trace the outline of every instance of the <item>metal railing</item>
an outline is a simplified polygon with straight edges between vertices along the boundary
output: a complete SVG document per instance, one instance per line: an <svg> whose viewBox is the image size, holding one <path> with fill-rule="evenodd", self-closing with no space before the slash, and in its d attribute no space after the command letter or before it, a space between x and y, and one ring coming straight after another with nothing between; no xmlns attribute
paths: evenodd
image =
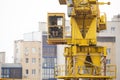
<svg viewBox="0 0 120 80"><path fill-rule="evenodd" d="M69 76L69 74L68 73L71 73L71 75L74 75L75 74L75 69L76 69L77 72L77 74L80 74L79 72L80 72L80 69L82 69L82 71L81 71L82 73L81 74L86 74L89 75L90 74L95 76L96 75L98 76L97 74L91 74L92 69L93 70L93 68L89 68L89 67L81 66L81 68L80 67L75 67L75 68L68 69L69 67L67 66L66 68L65 65L59 65L55 67L55 72L54 73L55 73L55 77L57 77L57 76ZM108 77L116 78L116 66L115 65L106 65L106 71L104 71L104 68L102 66L101 69L99 68L100 69L99 76L108 76ZM96 67L96 69L99 69ZM93 72L95 72L94 70ZM95 67L94 67L95 68ZM95 69L94 69L95 70Z"/></svg>

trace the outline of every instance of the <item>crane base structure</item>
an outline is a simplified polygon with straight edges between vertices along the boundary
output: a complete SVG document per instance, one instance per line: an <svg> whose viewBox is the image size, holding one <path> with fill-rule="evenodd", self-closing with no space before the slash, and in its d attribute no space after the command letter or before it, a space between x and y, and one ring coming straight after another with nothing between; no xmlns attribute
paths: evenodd
<svg viewBox="0 0 120 80"><path fill-rule="evenodd" d="M97 33L98 33L103 30L105 30L107 26L106 23L106 14L104 13L100 13L99 6L99 5L110 4L109 2L98 2L98 0L59 0L59 2L61 5L65 5L66 3L68 10L68 15L70 18L71 32L71 36L67 37L66 38L65 21L65 14L63 13L48 13L48 41L47 39L48 44L56 45L59 44L67 44L68 46L64 48L65 65L59 65L55 67L55 77L59 79L70 80L114 80L112 79L116 78L116 66L114 65L106 65L106 58L107 54L106 47L97 45Z"/></svg>

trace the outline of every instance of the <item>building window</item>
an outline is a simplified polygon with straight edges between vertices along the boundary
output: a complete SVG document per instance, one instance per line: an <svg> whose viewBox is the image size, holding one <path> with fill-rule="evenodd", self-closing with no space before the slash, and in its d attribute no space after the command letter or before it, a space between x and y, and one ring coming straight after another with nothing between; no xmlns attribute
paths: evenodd
<svg viewBox="0 0 120 80"><path fill-rule="evenodd" d="M111 62L111 60L110 59L106 59L106 64L110 64Z"/></svg>
<svg viewBox="0 0 120 80"><path fill-rule="evenodd" d="M26 70L26 75L28 75L29 74L29 70L27 68Z"/></svg>
<svg viewBox="0 0 120 80"><path fill-rule="evenodd" d="M111 32L114 32L115 31L115 27L111 27Z"/></svg>
<svg viewBox="0 0 120 80"><path fill-rule="evenodd" d="M107 54L109 55L111 52L111 48L107 48Z"/></svg>
<svg viewBox="0 0 120 80"><path fill-rule="evenodd" d="M22 68L19 68L15 67L17 68L8 67L6 68L5 67L1 68L2 72L1 73L1 77L4 78L17 78L21 79L22 77Z"/></svg>
<svg viewBox="0 0 120 80"><path fill-rule="evenodd" d="M10 73L9 69L5 68L7 69L2 69L2 77L7 78L9 78Z"/></svg>
<svg viewBox="0 0 120 80"><path fill-rule="evenodd" d="M29 63L29 59L27 57L26 59L26 63Z"/></svg>
<svg viewBox="0 0 120 80"><path fill-rule="evenodd" d="M29 51L29 49L27 48L25 48L25 53Z"/></svg>
<svg viewBox="0 0 120 80"><path fill-rule="evenodd" d="M36 48L33 47L32 49L32 53L35 53L36 52Z"/></svg>
<svg viewBox="0 0 120 80"><path fill-rule="evenodd" d="M41 56L41 49L39 47L39 56Z"/></svg>
<svg viewBox="0 0 120 80"><path fill-rule="evenodd" d="M38 59L39 61L40 64L40 58Z"/></svg>
<svg viewBox="0 0 120 80"><path fill-rule="evenodd" d="M27 48L25 48L24 53L27 55L29 53L29 49Z"/></svg>
<svg viewBox="0 0 120 80"><path fill-rule="evenodd" d="M32 58L32 63L36 63L36 58Z"/></svg>
<svg viewBox="0 0 120 80"><path fill-rule="evenodd" d="M16 48L16 53L18 53L18 48Z"/></svg>
<svg viewBox="0 0 120 80"><path fill-rule="evenodd" d="M32 69L32 75L35 75L36 73L36 69Z"/></svg>
<svg viewBox="0 0 120 80"><path fill-rule="evenodd" d="M57 18L57 25L62 25L62 22L63 18Z"/></svg>

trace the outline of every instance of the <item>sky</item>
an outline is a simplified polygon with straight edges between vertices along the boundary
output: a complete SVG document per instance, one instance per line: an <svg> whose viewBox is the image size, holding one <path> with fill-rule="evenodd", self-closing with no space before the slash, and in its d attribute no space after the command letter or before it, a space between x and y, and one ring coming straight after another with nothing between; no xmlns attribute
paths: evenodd
<svg viewBox="0 0 120 80"><path fill-rule="evenodd" d="M10 63L14 61L13 60L14 56L13 57L14 49L14 41L16 40L23 39L23 34L26 33L37 31L39 31L39 26L38 22L46 22L47 20L47 13L50 12L62 12L67 13L67 7L59 4L58 0L0 0L0 39L0 52L6 52L6 62ZM119 2L120 1L114 0L99 0L102 1L107 1L111 2L111 5L105 5L101 7L101 12L106 12L108 21L109 20L111 20L112 16L120 13ZM66 15L67 17L67 14Z"/></svg>

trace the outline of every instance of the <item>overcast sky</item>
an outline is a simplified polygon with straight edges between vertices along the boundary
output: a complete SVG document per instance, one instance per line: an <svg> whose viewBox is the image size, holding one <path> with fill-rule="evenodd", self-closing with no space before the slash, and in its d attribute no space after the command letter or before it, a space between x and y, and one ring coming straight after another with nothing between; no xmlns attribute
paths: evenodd
<svg viewBox="0 0 120 80"><path fill-rule="evenodd" d="M0 39L0 52L6 52L6 62L12 62L12 58L14 50L13 45L14 47L14 40L22 39L23 34L26 33L36 31L38 31L38 22L42 22L47 20L47 12L67 12L67 10L66 6L60 6L58 0L0 0ZM109 21L112 17L112 16L117 14L120 13L119 2L118 0L103 0L106 1L110 1L111 3L111 5L106 5L101 8L101 12L106 12L108 17L107 17Z"/></svg>

